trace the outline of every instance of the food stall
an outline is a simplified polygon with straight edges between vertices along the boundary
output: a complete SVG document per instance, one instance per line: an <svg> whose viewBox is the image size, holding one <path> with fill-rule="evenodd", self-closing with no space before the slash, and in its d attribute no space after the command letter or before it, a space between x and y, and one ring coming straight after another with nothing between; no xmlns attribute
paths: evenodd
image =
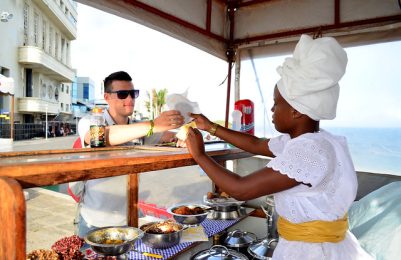
<svg viewBox="0 0 401 260"><path fill-rule="evenodd" d="M242 0L168 1L109 0L79 0L79 2L139 23L172 36L227 61L228 65L227 97L226 102L226 125L228 120L231 90L232 68L235 63L235 100L240 99L240 88L239 81L241 60L288 53L293 49L300 35L304 33L336 37L343 46L352 46L397 40L401 40L401 1L381 0L367 2L362 0L349 1L343 0L324 1ZM26 259L26 208L22 189L77 181L122 175L129 175L129 225L138 226L138 175L151 171L193 165L194 161L185 149L179 149L175 151L152 150L138 148L115 147L110 148L71 150L59 150L17 153L0 153L0 200L2 201L0 239L0 258L15 259ZM253 155L223 144L206 146L208 154L223 164L227 160L245 158Z"/></svg>
<svg viewBox="0 0 401 260"><path fill-rule="evenodd" d="M1 217L2 221L0 251L1 258L6 256L10 259L26 259L26 206L22 188L37 187L65 183L75 181L93 179L123 175L129 175L129 183L127 188L129 193L129 210L128 217L130 226L138 226L138 175L146 172L185 166L196 164L185 148L177 148L175 152L158 147L151 149L136 147L115 147L111 148L88 148L77 150L56 150L25 152L9 152L0 154L0 199L2 203ZM207 145L208 154L223 164L229 160L249 157L253 155L236 148L231 147L224 143Z"/></svg>

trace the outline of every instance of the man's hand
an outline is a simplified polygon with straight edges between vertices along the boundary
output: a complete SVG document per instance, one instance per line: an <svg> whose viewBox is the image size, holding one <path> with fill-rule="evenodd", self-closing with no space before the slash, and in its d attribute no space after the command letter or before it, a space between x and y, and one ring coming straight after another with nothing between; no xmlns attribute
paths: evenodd
<svg viewBox="0 0 401 260"><path fill-rule="evenodd" d="M184 118L179 111L175 110L169 110L171 111L166 111L161 113L160 116L154 119L154 127L156 132L162 132L180 127L184 122Z"/></svg>

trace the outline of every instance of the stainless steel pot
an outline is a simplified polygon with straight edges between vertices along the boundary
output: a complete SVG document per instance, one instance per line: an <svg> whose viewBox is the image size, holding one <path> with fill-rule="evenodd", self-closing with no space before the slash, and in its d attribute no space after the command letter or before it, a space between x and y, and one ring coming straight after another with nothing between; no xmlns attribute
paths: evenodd
<svg viewBox="0 0 401 260"><path fill-rule="evenodd" d="M220 245L215 245L209 249L203 250L191 257L192 260L249 260L249 258L243 254L233 250Z"/></svg>
<svg viewBox="0 0 401 260"><path fill-rule="evenodd" d="M183 225L177 223L174 225L178 225L179 229L178 231L173 232L169 233L161 234L150 233L146 231L146 227L150 226L148 225L153 225L159 223L157 222L150 222L140 227L141 230L144 231L143 237L141 239L144 244L152 248L161 249L163 249L171 247L176 245L180 242L183 230L185 229Z"/></svg>
<svg viewBox="0 0 401 260"><path fill-rule="evenodd" d="M275 239L262 239L264 240L257 241L253 243L249 246L247 250L250 256L254 259L267 260L271 260L275 248L279 240Z"/></svg>
<svg viewBox="0 0 401 260"><path fill-rule="evenodd" d="M108 256L116 256L124 254L130 250L134 244L135 241L143 236L143 232L137 228L124 226L126 227L112 226L114 227L107 227L99 228L90 232L86 235L84 239L87 244L97 253Z"/></svg>
<svg viewBox="0 0 401 260"><path fill-rule="evenodd" d="M207 216L209 213L210 207L204 206L206 205L196 204L182 204L178 205L175 205L167 209L167 212L171 214L176 222L177 222L184 225L194 225L194 226L198 225L205 220ZM185 206L191 209L198 207L203 209L204 211L203 213L191 215L183 215L173 212L178 208L183 206Z"/></svg>
<svg viewBox="0 0 401 260"><path fill-rule="evenodd" d="M254 233L243 231L237 229L233 231L232 231L227 234L227 236L224 241L224 245L225 245L229 248L237 251L246 255L248 254L247 250L248 246L252 244L253 242L257 240L257 236Z"/></svg>

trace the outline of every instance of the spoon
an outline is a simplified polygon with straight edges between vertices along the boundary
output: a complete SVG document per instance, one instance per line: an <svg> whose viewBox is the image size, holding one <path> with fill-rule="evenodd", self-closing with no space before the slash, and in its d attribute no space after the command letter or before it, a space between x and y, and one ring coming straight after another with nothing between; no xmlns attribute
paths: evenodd
<svg viewBox="0 0 401 260"><path fill-rule="evenodd" d="M162 259L163 257L162 255L158 254L151 253L147 252L143 252L136 250L138 249L133 249L133 251L134 251L141 254L145 256L156 258Z"/></svg>

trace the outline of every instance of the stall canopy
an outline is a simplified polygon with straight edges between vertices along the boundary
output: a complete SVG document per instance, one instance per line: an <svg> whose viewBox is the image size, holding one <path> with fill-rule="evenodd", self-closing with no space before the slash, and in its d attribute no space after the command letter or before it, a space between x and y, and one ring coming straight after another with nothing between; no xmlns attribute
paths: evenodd
<svg viewBox="0 0 401 260"><path fill-rule="evenodd" d="M187 43L228 62L226 123L227 125L232 63L245 59L271 56L285 54L293 50L301 34L305 33L317 36L333 36L345 47L392 41L401 40L401 0L251 0L166 0L162 1L152 0L76 0L79 2L133 21L161 32Z"/></svg>
<svg viewBox="0 0 401 260"><path fill-rule="evenodd" d="M1 74L0 75L0 96L3 95L10 95L11 97L10 111L9 115L10 121L10 130L11 140L13 140L14 136L14 80L11 78L9 78Z"/></svg>
<svg viewBox="0 0 401 260"><path fill-rule="evenodd" d="M0 75L0 91L2 94L9 95L14 95L14 80L11 78L9 78L1 74Z"/></svg>
<svg viewBox="0 0 401 260"><path fill-rule="evenodd" d="M326 36L334 36L345 46L359 45L397 40L401 40L401 7L400 0L284 0L167 0L163 1L149 0L79 0L77 1L141 24L179 39L222 59L227 59L227 50L234 49L253 48L255 57L262 55L266 56L288 52L293 49L294 44L302 33L317 34L322 34Z"/></svg>

